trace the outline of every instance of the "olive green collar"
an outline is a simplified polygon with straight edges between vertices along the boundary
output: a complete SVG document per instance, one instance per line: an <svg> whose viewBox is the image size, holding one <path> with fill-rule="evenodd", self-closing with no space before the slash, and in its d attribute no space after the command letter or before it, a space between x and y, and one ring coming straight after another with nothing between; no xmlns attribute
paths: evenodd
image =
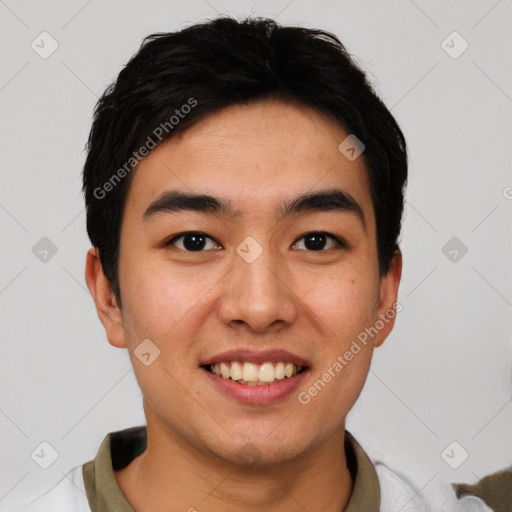
<svg viewBox="0 0 512 512"><path fill-rule="evenodd" d="M126 466L146 449L147 443L147 431L146 426L139 426L107 434L103 441L95 458L83 465L83 477L88 501L92 512L135 512L125 497L117 483L114 472ZM345 449L348 467L354 481L352 493L348 505L343 512L379 512L380 504L380 494L378 478L374 466L365 452L350 432L345 431Z"/></svg>

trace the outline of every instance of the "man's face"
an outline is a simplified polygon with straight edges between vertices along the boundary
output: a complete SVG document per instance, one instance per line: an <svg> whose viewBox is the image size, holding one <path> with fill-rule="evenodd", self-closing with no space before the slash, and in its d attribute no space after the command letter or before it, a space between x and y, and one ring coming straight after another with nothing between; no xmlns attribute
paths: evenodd
<svg viewBox="0 0 512 512"><path fill-rule="evenodd" d="M302 396L345 354L359 334L395 303L400 273L379 280L374 213L362 156L351 162L337 147L349 134L339 124L314 109L267 101L245 106L233 106L209 116L184 133L161 144L139 164L129 190L121 229L119 270L122 310L118 312L122 328L108 339L115 346L127 346L143 396L149 430L169 433L200 452L239 462L274 462L290 460L330 440L343 429L345 418L365 383L374 346L382 343L392 327L391 321L361 350L305 404ZM305 362L304 374L279 380L280 392L269 392L271 387L241 385L210 373L202 364L227 351L245 350L244 354L222 356L228 363L279 348L293 355L273 357L269 362L299 358ZM230 203L234 213L176 209L143 214L162 194L171 191L209 195ZM339 190L357 201L365 221L356 211L340 208L311 207L282 216L281 205L302 195ZM158 347L160 355L146 366L134 353L143 340L149 339L149 354Z"/></svg>

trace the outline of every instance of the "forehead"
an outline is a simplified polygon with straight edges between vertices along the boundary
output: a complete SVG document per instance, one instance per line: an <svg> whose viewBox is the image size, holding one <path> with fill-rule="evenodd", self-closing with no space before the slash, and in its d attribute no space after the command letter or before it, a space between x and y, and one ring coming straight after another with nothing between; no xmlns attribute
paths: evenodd
<svg viewBox="0 0 512 512"><path fill-rule="evenodd" d="M126 213L136 212L138 217L142 217L149 204L168 190L180 190L184 192L205 194L228 198L241 215L281 208L284 201L316 190L338 188L346 192L360 204L367 217L372 217L372 207L364 160L360 157L351 161L337 148L349 134L338 122L326 114L315 109L289 103L265 100L245 105L234 105L209 115L181 134L163 142L141 161L134 173L128 194Z"/></svg>

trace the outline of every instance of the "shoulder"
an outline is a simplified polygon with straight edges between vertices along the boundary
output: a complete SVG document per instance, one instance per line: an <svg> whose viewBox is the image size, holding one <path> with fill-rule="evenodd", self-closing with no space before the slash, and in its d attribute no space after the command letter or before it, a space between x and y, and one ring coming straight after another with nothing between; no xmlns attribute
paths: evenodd
<svg viewBox="0 0 512 512"><path fill-rule="evenodd" d="M374 465L378 478L379 482L381 502L381 512L393 512L397 510L401 510L401 512L430 512L431 510L419 491L403 476L390 468L382 462L375 462Z"/></svg>
<svg viewBox="0 0 512 512"><path fill-rule="evenodd" d="M59 481L54 486L44 493L25 503L17 512L57 512L61 511L86 512L92 511L89 506L85 490L81 465L73 469Z"/></svg>
<svg viewBox="0 0 512 512"><path fill-rule="evenodd" d="M437 483L432 497L435 498L435 508L433 501L427 501L423 496L421 490L417 488L401 474L380 461L373 463L378 476L381 495L381 507L380 512L394 512L398 509L402 512L493 512L481 499L471 496L459 501L451 485L444 483Z"/></svg>

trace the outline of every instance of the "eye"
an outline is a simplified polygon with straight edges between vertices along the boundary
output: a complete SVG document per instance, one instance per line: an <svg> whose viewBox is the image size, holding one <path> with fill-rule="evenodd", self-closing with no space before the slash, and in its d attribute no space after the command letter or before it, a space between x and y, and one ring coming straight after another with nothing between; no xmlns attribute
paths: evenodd
<svg viewBox="0 0 512 512"><path fill-rule="evenodd" d="M180 249L189 252L202 252L206 245L208 245L207 240L214 242L213 247L207 247L207 249L212 249L219 248L219 246L215 240L208 236L204 233L200 232L188 232L180 234L174 237L170 240L165 243L165 247L174 245L178 240L182 239L181 243L182 247L175 246Z"/></svg>
<svg viewBox="0 0 512 512"><path fill-rule="evenodd" d="M328 247L326 248L329 249L338 246L342 248L346 248L346 244L342 240L335 236L325 232L319 231L317 232L311 232L304 235L298 240L305 239L305 245L307 250L313 251L320 252L325 249L326 244L328 239L334 240L334 246ZM294 247L296 246L298 242L295 242Z"/></svg>
<svg viewBox="0 0 512 512"><path fill-rule="evenodd" d="M174 246L181 250L188 252L203 252L209 249L219 249L222 247L212 238L202 232L195 232L191 231L177 235L172 238L164 244L165 247ZM306 233L291 246L296 248L300 240L304 240L305 249L309 251L318 252L338 247L343 248L347 247L346 243L334 235L321 231ZM329 239L331 240L331 245L327 244ZM210 247L208 247L208 241L210 241ZM299 247L297 247L302 250L304 248Z"/></svg>

